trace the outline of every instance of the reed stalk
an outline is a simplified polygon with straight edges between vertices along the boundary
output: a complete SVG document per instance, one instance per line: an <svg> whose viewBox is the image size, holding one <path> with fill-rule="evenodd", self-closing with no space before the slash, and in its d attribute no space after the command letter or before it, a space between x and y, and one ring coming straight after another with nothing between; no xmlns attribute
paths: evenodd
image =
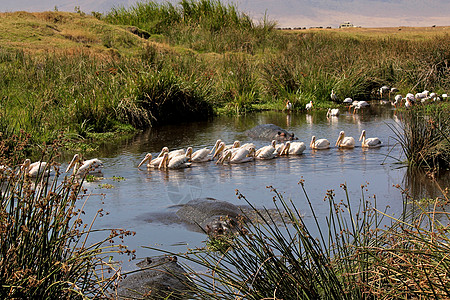
<svg viewBox="0 0 450 300"><path fill-rule="evenodd" d="M21 160L21 150L27 141L19 138L19 143L9 145L3 140L1 144L0 198L0 295L1 299L62 298L87 299L92 298L108 298L110 289L119 278L119 265L110 259L112 255L123 253L132 254L125 246L115 245L109 242L132 233L122 230L104 231L99 240L94 240L89 236L96 231L91 228L93 224L85 224L81 217L84 205L80 205L83 198L86 202L91 195L83 193L82 183L74 178L60 178L58 165L54 160L54 151L45 152L41 159L47 158L47 167L34 179L17 163ZM59 144L52 144L47 150L55 149ZM104 214L100 209L94 219ZM46 176L45 172L51 172L56 175Z"/></svg>
<svg viewBox="0 0 450 300"><path fill-rule="evenodd" d="M245 200L259 216L260 222L249 222L237 228L238 234L210 237L209 245L215 245L215 250L197 249L177 254L195 267L186 266L197 285L196 296L200 299L361 299L449 298L449 282L447 275L449 263L448 254L448 215L441 207L449 198L445 193L426 206L414 200L403 190L405 205L415 209L403 213L402 218L394 218L376 207L376 197L365 198L367 186L362 186L359 207L350 201L346 185L341 185L345 195L343 200L338 200L333 190L327 192L325 199L329 204L329 214L326 220L318 220L302 180L300 184L305 197L306 205L310 207L312 220L304 217L292 201L286 201L281 193L272 188L277 214L263 213L254 207L238 191L238 197ZM199 272L200 265L206 270Z"/></svg>

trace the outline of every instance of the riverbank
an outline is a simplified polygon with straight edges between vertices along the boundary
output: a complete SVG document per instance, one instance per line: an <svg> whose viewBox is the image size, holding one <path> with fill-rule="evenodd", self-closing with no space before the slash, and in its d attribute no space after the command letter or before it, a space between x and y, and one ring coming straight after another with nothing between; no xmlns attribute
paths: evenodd
<svg viewBox="0 0 450 300"><path fill-rule="evenodd" d="M0 69L4 75L0 81L1 116L0 129L5 133L17 133L20 129L30 134L32 143L50 142L60 135L75 143L86 142L87 145L99 136L94 134L109 132L115 135L165 123L208 119L219 113L240 114L261 109L284 110L287 99L291 102L293 111L304 110L307 102L313 101L315 110L339 104L348 96L356 100L376 99L379 87L385 84L395 87L403 94L427 89L441 94L450 91L448 70L445 66L450 46L448 34L429 35L427 30L405 38L388 32L375 34L369 38L359 35L356 30L337 35L336 31L312 30L289 32L276 30L275 23L269 20L256 24L233 7L206 1L205 7L194 1L187 1L184 6L161 5L153 3L139 4L129 9L116 9L106 15L58 12L30 13L21 12L1 14L0 23L1 28ZM336 103L330 101L331 89L337 93Z"/></svg>

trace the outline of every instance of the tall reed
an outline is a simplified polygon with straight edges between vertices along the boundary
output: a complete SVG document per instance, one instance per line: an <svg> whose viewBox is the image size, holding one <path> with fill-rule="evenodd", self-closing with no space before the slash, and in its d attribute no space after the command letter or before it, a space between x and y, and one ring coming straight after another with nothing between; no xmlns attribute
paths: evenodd
<svg viewBox="0 0 450 300"><path fill-rule="evenodd" d="M439 206L449 200L447 194L435 199L431 209L414 200L403 190L405 207L415 207L409 213L405 211L401 218L395 218L376 208L376 197L371 200L365 197L366 186L361 187L362 196L358 205L350 201L346 185L342 185L345 197L339 201L333 190L327 192L325 199L329 204L329 216L324 220L318 219L302 181L301 185L307 206L311 208L311 217L305 217L292 202L286 201L278 191L274 190L274 202L277 213L262 212L251 206L261 221L242 224L237 228L238 234L210 237L210 244L216 245L215 251L197 249L187 253L178 254L196 265L190 270L197 285L197 298L202 299L334 299L422 298L449 298L449 279L444 274L448 273L449 260L447 255L449 237L445 225L449 221L447 213L439 211ZM206 269L198 272L200 265ZM238 198L246 198L238 192Z"/></svg>
<svg viewBox="0 0 450 300"><path fill-rule="evenodd" d="M396 139L400 145L407 159L408 165L414 167L424 167L432 170L447 169L450 165L450 133L449 106L442 104L435 104L426 106L418 105L414 106L410 109L401 111L402 124L400 129L396 129L394 126L390 126L396 136Z"/></svg>
<svg viewBox="0 0 450 300"><path fill-rule="evenodd" d="M107 292L119 278L118 265L110 260L111 255L121 253L132 253L123 246L111 244L108 242L131 233L123 230L104 232L103 237L98 240L91 239L92 224L85 224L81 217L84 205L79 205L82 200L87 201L90 195L83 192L82 183L72 178L60 179L58 166L51 148L59 147L57 143L49 146L49 152L45 152L40 159L48 159L47 164L36 178L31 178L18 162L21 161L21 151L27 140L19 138L19 142L9 147L9 155L5 156L7 143L3 140L0 146L0 191L0 298L5 299L25 299L38 298L42 299L69 298L79 299L108 297ZM100 209L94 219L103 214ZM51 172L56 175L46 176L46 172Z"/></svg>

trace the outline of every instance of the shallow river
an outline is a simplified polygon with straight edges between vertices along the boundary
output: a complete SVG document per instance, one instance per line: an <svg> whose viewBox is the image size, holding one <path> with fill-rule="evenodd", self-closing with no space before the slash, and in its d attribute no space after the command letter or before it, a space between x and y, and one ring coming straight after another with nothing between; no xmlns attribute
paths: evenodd
<svg viewBox="0 0 450 300"><path fill-rule="evenodd" d="M167 212L170 206L181 204L198 197L211 197L241 205L246 203L237 198L235 190L239 190L254 206L273 208L273 193L266 186L272 186L284 195L285 199L292 199L296 206L306 218L312 219L304 195L298 182L304 178L307 192L319 218L323 220L328 213L328 205L323 199L328 189L335 190L337 200L345 199L340 184L347 183L351 202L357 204L361 198L361 185L367 185L366 198L376 195L377 205L381 209L388 205L390 214L400 215L403 207L401 191L393 185L399 184L410 189L419 196L437 196L436 187L422 178L411 179L406 176L406 169L397 164L397 159L403 159L400 148L396 143L393 132L387 124L398 126L399 119L391 108L379 106L354 115L346 112L337 117L327 119L324 112L315 112L311 114L289 114L278 112L265 112L236 117L219 117L210 121L155 128L121 144L106 146L98 157L104 162L104 181L84 184L94 195L90 197L85 206L86 216L84 220L88 222L99 208L109 213L95 221L95 228L122 228L135 231L136 235L124 241L132 249L136 249L138 258L157 254L140 246L154 246L176 252L203 245L205 234L190 231L181 224L174 224L164 218L154 219L155 214ZM303 155L278 158L268 161L259 161L238 165L217 165L212 162L197 164L188 169L164 171L136 167L148 151L156 156L164 145L175 150L192 146L195 150L204 147L212 147L218 138L229 144L236 140L243 142L253 142L257 147L267 145L270 141L251 140L245 136L244 131L262 123L272 123L287 129L308 145L312 135L329 140L332 146L329 150L313 151L308 147ZM368 137L379 137L385 145L381 148L364 150L359 146L358 138L364 128ZM357 148L343 151L333 147L341 130L345 130L346 135L355 137ZM105 188L106 183L114 187Z"/></svg>

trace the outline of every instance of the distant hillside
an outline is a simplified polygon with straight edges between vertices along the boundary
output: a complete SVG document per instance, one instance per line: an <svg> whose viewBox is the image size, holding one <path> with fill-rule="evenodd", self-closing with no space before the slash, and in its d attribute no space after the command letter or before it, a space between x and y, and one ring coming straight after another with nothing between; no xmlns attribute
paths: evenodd
<svg viewBox="0 0 450 300"><path fill-rule="evenodd" d="M121 26L111 25L89 15L63 12L41 12L37 13L19 12L13 13L0 13L0 45L5 48L12 49L22 49L28 53L51 52L78 53L82 52L94 54L99 56L104 55L121 55L130 56L137 53L143 46L144 40L138 36L130 32L126 26Z"/></svg>

